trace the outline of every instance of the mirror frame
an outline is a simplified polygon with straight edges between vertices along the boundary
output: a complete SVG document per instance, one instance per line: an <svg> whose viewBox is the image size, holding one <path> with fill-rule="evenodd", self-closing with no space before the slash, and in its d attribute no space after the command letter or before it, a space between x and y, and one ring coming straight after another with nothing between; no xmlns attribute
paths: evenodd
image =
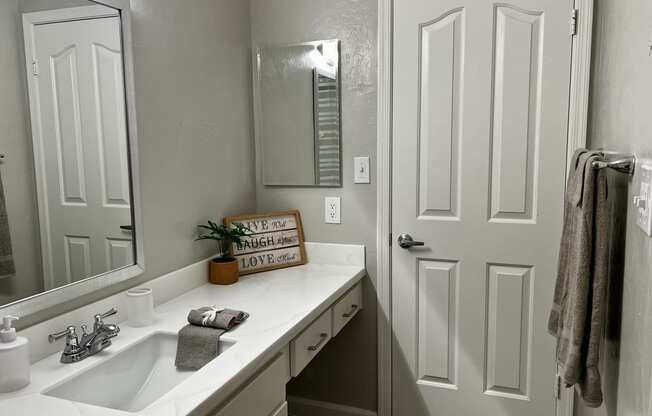
<svg viewBox="0 0 652 416"><path fill-rule="evenodd" d="M253 111L256 170L257 181L266 188L274 188L278 189L282 188L297 189L301 188L310 189L336 189L344 187L343 123L342 98L342 40L339 38L328 38L310 41L287 43L258 43L254 42L252 46L252 63L253 81L252 85L253 95ZM340 122L339 129L340 157L340 183L336 185L302 184L265 184L264 136L263 131L261 88L260 85L261 81L260 76L262 63L261 58L262 50L273 47L289 47L311 45L320 42L325 42L328 41L336 41L338 50L337 80L339 89L338 100ZM316 141L314 131L311 140Z"/></svg>
<svg viewBox="0 0 652 416"><path fill-rule="evenodd" d="M142 231L143 227L141 207L140 177L139 173L137 127L132 37L130 4L129 0L88 0L94 3L115 9L120 16L121 26L121 39L123 51L123 66L125 87L126 115L128 142L128 152L131 194L133 233L135 248L135 264L94 276L0 306L0 315L15 315L21 317L28 316L138 276L144 273L145 269L143 241ZM24 26L37 23L23 16L22 21ZM27 65L32 58L26 56Z"/></svg>

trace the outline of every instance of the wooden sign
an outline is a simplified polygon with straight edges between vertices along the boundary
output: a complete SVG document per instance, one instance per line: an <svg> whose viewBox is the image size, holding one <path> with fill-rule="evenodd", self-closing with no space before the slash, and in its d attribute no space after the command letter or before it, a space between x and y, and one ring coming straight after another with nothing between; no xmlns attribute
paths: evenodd
<svg viewBox="0 0 652 416"><path fill-rule="evenodd" d="M242 244L238 245L234 243L232 247L232 253L238 261L240 275L244 275L259 272L305 264L306 260L302 226L299 212L297 210L264 214L227 217L224 222L227 227L236 222L241 223L253 232L249 235L242 238Z"/></svg>

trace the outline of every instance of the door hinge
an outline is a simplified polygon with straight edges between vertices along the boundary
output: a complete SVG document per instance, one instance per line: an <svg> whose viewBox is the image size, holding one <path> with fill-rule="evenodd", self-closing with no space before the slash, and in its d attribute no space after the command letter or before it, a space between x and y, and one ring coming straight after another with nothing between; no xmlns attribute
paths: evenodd
<svg viewBox="0 0 652 416"><path fill-rule="evenodd" d="M554 391L555 399L559 401L560 399L561 401L561 396L562 380L560 376L558 375L557 374L554 387Z"/></svg>
<svg viewBox="0 0 652 416"><path fill-rule="evenodd" d="M38 62L39 61L35 60L32 62L33 76L38 76L39 74L39 69Z"/></svg>
<svg viewBox="0 0 652 416"><path fill-rule="evenodd" d="M579 9L574 8L571 12L571 16L570 31L571 36L575 36L577 35L578 27Z"/></svg>

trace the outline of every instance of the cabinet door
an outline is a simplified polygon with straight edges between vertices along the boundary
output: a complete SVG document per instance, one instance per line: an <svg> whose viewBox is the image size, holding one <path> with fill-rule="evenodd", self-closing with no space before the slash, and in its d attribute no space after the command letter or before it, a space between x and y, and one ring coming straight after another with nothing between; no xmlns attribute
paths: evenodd
<svg viewBox="0 0 652 416"><path fill-rule="evenodd" d="M275 415L275 410L285 402L286 382L288 363L288 358L287 354L280 354L266 367L227 404L214 416L266 416ZM279 413L279 415L287 415L287 410L286 413Z"/></svg>

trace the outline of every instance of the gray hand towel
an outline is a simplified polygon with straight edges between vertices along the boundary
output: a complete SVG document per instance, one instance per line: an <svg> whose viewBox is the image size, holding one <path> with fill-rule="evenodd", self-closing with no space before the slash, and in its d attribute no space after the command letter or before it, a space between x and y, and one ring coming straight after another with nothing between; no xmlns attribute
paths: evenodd
<svg viewBox="0 0 652 416"><path fill-rule="evenodd" d="M573 208L576 204L576 199L577 190L582 187L578 184L584 181L584 170L586 163L586 158L598 152L590 152L586 149L580 148L575 151L572 157L568 174L568 179L564 201L564 211L562 235L560 243L557 278L552 309L550 315L548 325L548 331L553 335L557 337L561 336L561 321L562 307L568 291L568 268L570 251L570 247L573 240L575 214L573 214Z"/></svg>
<svg viewBox="0 0 652 416"><path fill-rule="evenodd" d="M178 342L175 363L176 367L181 370L198 370L219 355L219 339L222 334L243 322L249 317L249 313L230 309L225 309L214 307L205 307L190 311L188 318L188 324L178 332Z"/></svg>
<svg viewBox="0 0 652 416"><path fill-rule="evenodd" d="M178 332L178 342L175 362L175 366L180 370L190 370L194 371L198 370L211 361L219 355L219 338L226 330L192 325L188 324Z"/></svg>
<svg viewBox="0 0 652 416"><path fill-rule="evenodd" d="M565 202L564 226L560 248L559 267L553 305L547 329L557 338L557 360L560 367L560 376L567 386L580 385L582 397L588 406L597 407L602 403L601 379L598 369L599 353L606 306L606 287L608 267L608 229L609 213L606 171L597 171L591 167L593 162L602 158L598 152L579 151L573 159L575 166L571 164L571 174Z"/></svg>
<svg viewBox="0 0 652 416"><path fill-rule="evenodd" d="M246 312L229 309L223 309L216 307L203 307L195 310L191 310L188 316L188 323L195 325L230 330L235 326L245 321L250 316Z"/></svg>

